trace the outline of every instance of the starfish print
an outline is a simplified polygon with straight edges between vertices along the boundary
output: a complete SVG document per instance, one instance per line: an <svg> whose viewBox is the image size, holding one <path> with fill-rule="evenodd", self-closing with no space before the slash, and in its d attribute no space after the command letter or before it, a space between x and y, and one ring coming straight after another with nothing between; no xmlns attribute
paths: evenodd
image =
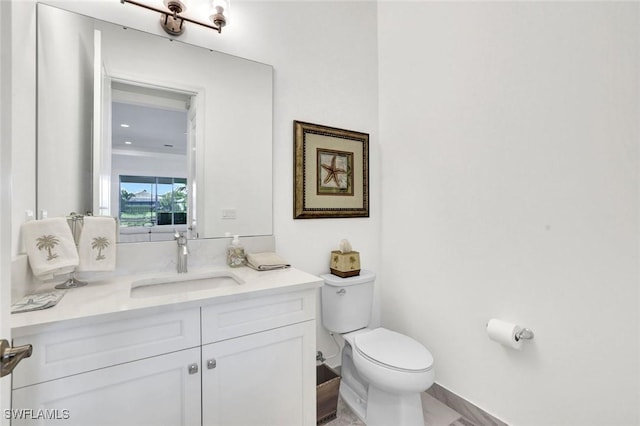
<svg viewBox="0 0 640 426"><path fill-rule="evenodd" d="M323 168L327 171L327 175L323 181L323 184L327 184L332 180L334 180L337 186L340 187L340 184L338 180L338 174L342 173L347 175L347 171L336 166L336 155L334 155L331 160L331 165L321 164L322 168Z"/></svg>

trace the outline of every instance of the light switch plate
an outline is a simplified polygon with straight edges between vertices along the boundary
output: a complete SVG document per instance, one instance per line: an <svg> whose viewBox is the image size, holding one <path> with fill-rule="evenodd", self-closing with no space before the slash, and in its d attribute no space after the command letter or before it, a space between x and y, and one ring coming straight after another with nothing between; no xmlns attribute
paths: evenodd
<svg viewBox="0 0 640 426"><path fill-rule="evenodd" d="M221 219L236 219L236 209L222 209Z"/></svg>

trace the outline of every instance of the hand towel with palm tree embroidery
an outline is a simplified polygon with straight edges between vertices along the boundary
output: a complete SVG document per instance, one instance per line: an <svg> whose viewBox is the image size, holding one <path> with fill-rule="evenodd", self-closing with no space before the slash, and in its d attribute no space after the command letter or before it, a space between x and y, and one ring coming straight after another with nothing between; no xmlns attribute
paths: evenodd
<svg viewBox="0 0 640 426"><path fill-rule="evenodd" d="M111 271L115 269L116 263L116 242L117 222L113 217L103 216L85 216L83 220L83 226L78 245L79 261L79 271Z"/></svg>
<svg viewBox="0 0 640 426"><path fill-rule="evenodd" d="M21 234L30 265L34 275L41 280L52 279L54 275L67 274L74 271L79 263L79 259L72 233L66 219L62 217L25 222L21 227Z"/></svg>

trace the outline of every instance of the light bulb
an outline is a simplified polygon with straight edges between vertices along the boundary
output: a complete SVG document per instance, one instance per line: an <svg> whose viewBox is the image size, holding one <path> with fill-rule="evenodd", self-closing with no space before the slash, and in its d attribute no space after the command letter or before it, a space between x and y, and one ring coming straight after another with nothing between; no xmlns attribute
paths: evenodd
<svg viewBox="0 0 640 426"><path fill-rule="evenodd" d="M223 13L228 13L229 3L227 0L213 0L212 4L213 8L213 11L217 11L218 7L222 8Z"/></svg>
<svg viewBox="0 0 640 426"><path fill-rule="evenodd" d="M216 26L223 27L228 23L230 2L227 0L213 0L212 4L212 8L211 12L210 19Z"/></svg>

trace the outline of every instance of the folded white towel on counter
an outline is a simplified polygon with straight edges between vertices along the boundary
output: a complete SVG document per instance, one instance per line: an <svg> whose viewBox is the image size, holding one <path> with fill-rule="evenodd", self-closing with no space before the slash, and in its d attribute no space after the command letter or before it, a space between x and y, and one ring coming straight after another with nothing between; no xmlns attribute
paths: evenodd
<svg viewBox="0 0 640 426"><path fill-rule="evenodd" d="M291 265L286 261L280 257L276 253L270 252L263 252L259 253L249 253L247 256L247 265L254 269L262 271L289 268Z"/></svg>
<svg viewBox="0 0 640 426"><path fill-rule="evenodd" d="M42 280L52 279L54 275L58 275L73 272L79 263L79 259L72 233L66 219L62 217L25 222L21 227L22 237L32 271L35 276Z"/></svg>
<svg viewBox="0 0 640 426"><path fill-rule="evenodd" d="M20 300L11 306L11 312L14 313L26 312L45 309L55 306L65 294L65 290L54 290L49 292L38 294L33 294L25 296Z"/></svg>
<svg viewBox="0 0 640 426"><path fill-rule="evenodd" d="M83 220L83 226L78 245L79 261L79 271L111 271L115 269L116 263L116 245L117 223L114 217L102 216L85 216Z"/></svg>

